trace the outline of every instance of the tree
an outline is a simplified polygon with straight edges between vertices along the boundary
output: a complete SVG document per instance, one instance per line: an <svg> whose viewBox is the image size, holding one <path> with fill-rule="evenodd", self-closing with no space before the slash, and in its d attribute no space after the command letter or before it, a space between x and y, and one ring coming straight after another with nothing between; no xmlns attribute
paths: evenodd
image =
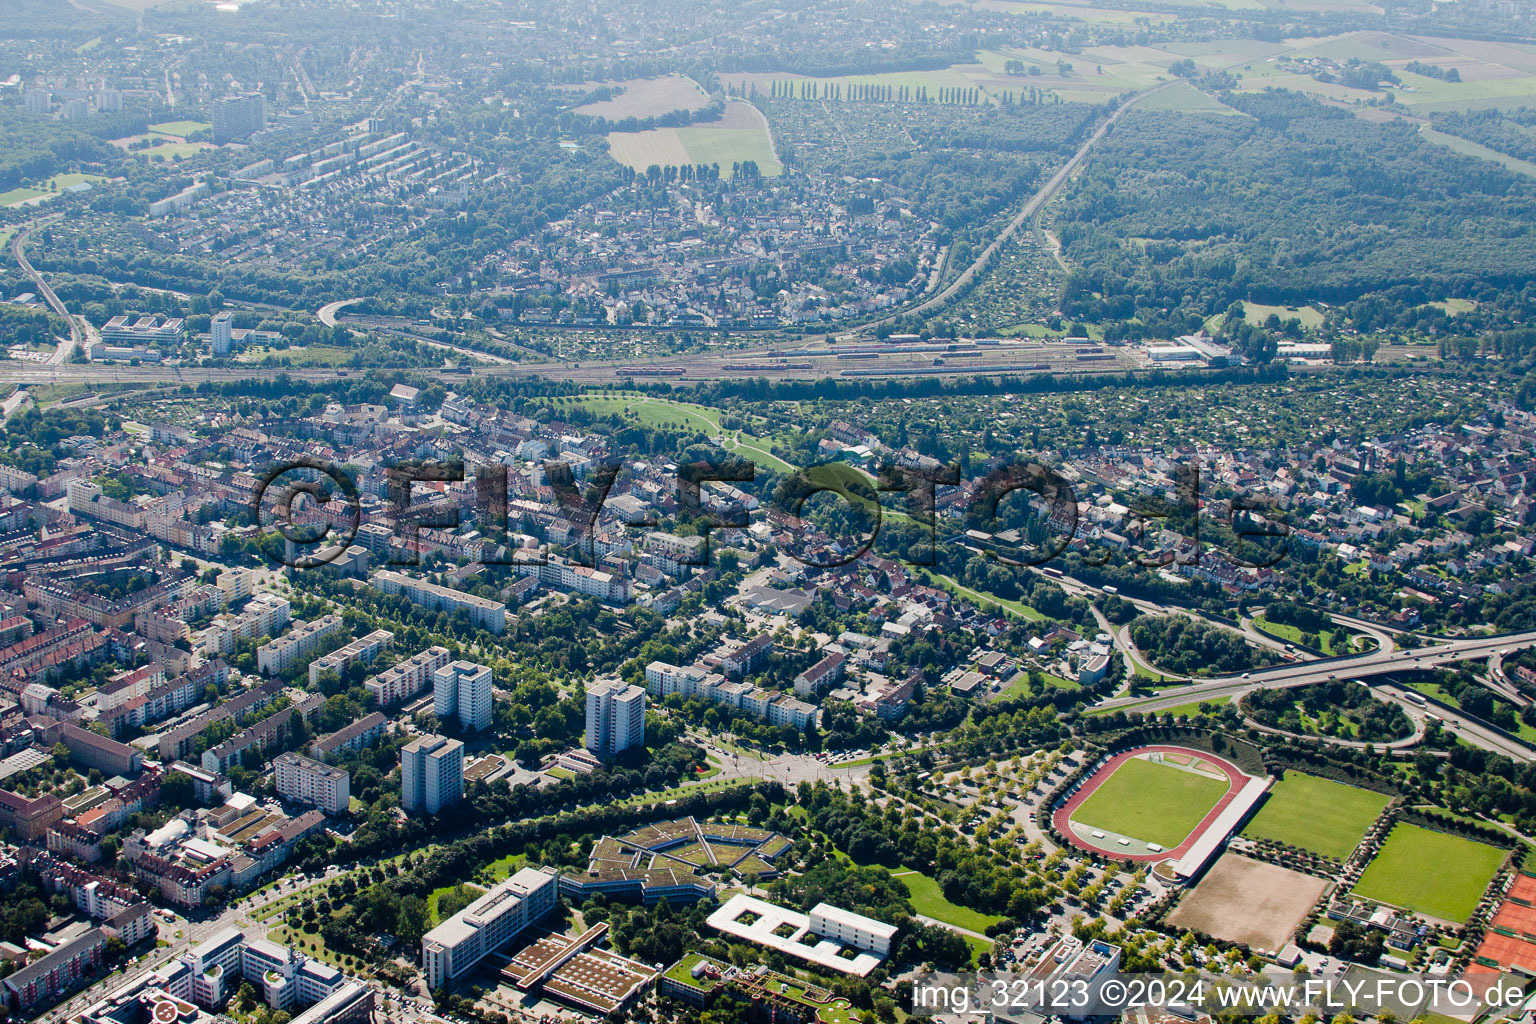
<svg viewBox="0 0 1536 1024"><path fill-rule="evenodd" d="M428 929L429 915L426 902L418 896L407 896L401 900L396 923L396 934L407 947L414 948L419 945L421 939Z"/></svg>
<svg viewBox="0 0 1536 1024"><path fill-rule="evenodd" d="M1373 965L1385 951L1381 933L1375 929L1344 920L1335 930L1329 944L1330 955L1365 965Z"/></svg>
<svg viewBox="0 0 1536 1024"><path fill-rule="evenodd" d="M190 776L181 771L171 771L161 780L160 796L163 803L181 809L193 807L197 804L194 782Z"/></svg>

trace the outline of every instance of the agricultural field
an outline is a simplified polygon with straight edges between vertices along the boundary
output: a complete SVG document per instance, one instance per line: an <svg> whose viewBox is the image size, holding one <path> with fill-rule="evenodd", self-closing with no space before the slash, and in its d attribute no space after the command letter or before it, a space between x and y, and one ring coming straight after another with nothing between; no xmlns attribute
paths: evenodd
<svg viewBox="0 0 1536 1024"><path fill-rule="evenodd" d="M1390 800L1387 795L1292 771L1271 789L1266 800L1243 832L1245 836L1292 844L1341 861L1347 859Z"/></svg>
<svg viewBox="0 0 1536 1024"><path fill-rule="evenodd" d="M1133 756L1126 761L1088 797L1072 816L1073 822L1170 848L1176 848L1205 817L1229 789L1227 781Z"/></svg>
<svg viewBox="0 0 1536 1024"><path fill-rule="evenodd" d="M1214 97L1185 82L1179 82L1148 97L1137 104L1137 110L1178 112L1182 113L1245 117L1246 115L1222 103Z"/></svg>
<svg viewBox="0 0 1536 1024"><path fill-rule="evenodd" d="M1420 129L1420 137L1443 146L1455 152L1488 160L1499 164L1509 170L1531 177L1536 177L1536 164L1499 151L1456 135L1440 131L1424 124ZM1446 309L1449 314L1454 315L1458 310ZM1464 302L1468 300L1447 300L1451 302Z"/></svg>
<svg viewBox="0 0 1536 1024"><path fill-rule="evenodd" d="M1362 105L1362 113L1377 119L1391 117L1390 110L1415 114L1439 111L1528 106L1536 95L1536 49L1526 45L1442 37L1411 37L1378 31L1360 31L1322 39L1300 40L1301 45L1285 46L1283 54L1257 59L1229 69L1241 77L1240 91L1261 91L1270 87L1292 89L1323 100ZM1382 62L1399 78L1401 86L1387 90L1371 90L1316 80L1306 66L1285 63L1280 56L1305 61L1314 58L1341 63L1354 60ZM1406 65L1415 61L1458 72L1461 81L1449 81L1409 71ZM1390 95L1391 106L1376 106Z"/></svg>
<svg viewBox="0 0 1536 1024"><path fill-rule="evenodd" d="M730 178L734 164L753 161L764 176L777 176L783 169L775 153L767 121L755 107L743 101L730 101L721 121L635 132L611 132L608 136L610 151L615 160L641 173L651 166L679 166L691 164L720 164L722 177Z"/></svg>
<svg viewBox="0 0 1536 1024"><path fill-rule="evenodd" d="M1468 919L1508 852L1495 846L1406 823L1398 823L1353 889L1358 896L1461 925Z"/></svg>
<svg viewBox="0 0 1536 1024"><path fill-rule="evenodd" d="M1185 895L1169 919L1170 926L1206 933L1227 941L1246 944L1258 950L1277 951L1289 941L1293 932L1329 884L1327 880L1229 852L1222 855L1191 892Z"/></svg>
<svg viewBox="0 0 1536 1024"><path fill-rule="evenodd" d="M708 96L694 80L682 75L675 74L656 78L631 80L608 84L623 89L611 99L591 103L575 108L575 113L614 121L632 117L642 120L666 114L676 110L700 110L708 104Z"/></svg>

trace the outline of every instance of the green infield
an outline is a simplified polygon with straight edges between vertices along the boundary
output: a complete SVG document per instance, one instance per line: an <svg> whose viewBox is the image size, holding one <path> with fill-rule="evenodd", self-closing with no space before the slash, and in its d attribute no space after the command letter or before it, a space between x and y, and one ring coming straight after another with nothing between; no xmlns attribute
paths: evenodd
<svg viewBox="0 0 1536 1024"><path fill-rule="evenodd" d="M1230 784L1196 773L1134 756L1120 765L1109 778L1090 795L1071 817L1076 822L1171 849L1178 846L1210 811L1227 791Z"/></svg>
<svg viewBox="0 0 1536 1024"><path fill-rule="evenodd" d="M1395 827L1353 889L1358 896L1460 924L1470 917L1483 893L1508 852L1490 845L1402 822Z"/></svg>
<svg viewBox="0 0 1536 1024"><path fill-rule="evenodd" d="M1326 779L1289 771L1270 791L1268 798L1242 833L1246 836L1288 843L1337 860L1346 860L1390 800L1388 796Z"/></svg>

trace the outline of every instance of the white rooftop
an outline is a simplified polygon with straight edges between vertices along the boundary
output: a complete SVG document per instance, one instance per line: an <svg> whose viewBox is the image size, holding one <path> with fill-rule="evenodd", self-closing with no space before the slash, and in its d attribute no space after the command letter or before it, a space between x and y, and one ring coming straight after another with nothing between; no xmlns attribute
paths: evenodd
<svg viewBox="0 0 1536 1024"><path fill-rule="evenodd" d="M772 948L827 969L862 977L868 975L884 958L859 950L852 958L841 955L845 947L823 938L811 946L802 941L810 929L810 919L808 915L743 894L737 894L705 919L709 926L726 934ZM787 924L795 930L788 936L775 935L775 931ZM757 915L750 925L737 920L749 913ZM838 909L822 904L816 910L821 914ZM863 922L871 921L858 915L851 915Z"/></svg>

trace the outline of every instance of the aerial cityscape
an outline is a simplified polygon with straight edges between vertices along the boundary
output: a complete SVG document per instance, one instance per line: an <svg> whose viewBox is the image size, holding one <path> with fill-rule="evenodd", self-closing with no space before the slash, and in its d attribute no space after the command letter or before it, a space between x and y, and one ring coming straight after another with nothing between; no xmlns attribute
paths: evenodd
<svg viewBox="0 0 1536 1024"><path fill-rule="evenodd" d="M1536 1024L1536 6L1527 0L608 0L3 0L0 19L0 1019L3 1024L1237 1024Z"/></svg>

